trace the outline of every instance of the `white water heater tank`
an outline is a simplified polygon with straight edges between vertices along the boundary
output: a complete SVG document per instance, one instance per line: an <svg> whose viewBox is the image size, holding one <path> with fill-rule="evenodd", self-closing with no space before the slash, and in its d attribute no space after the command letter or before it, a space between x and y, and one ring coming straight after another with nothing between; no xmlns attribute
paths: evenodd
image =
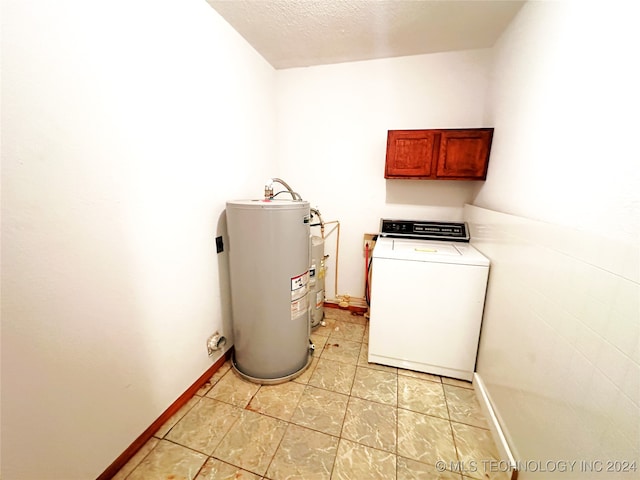
<svg viewBox="0 0 640 480"><path fill-rule="evenodd" d="M310 259L309 238L310 207L307 201L266 199L262 200L227 201L226 211L229 240L229 251L234 347L233 368L244 377L259 383L277 383L289 380L302 373L311 362L310 335L309 272Z"/></svg>

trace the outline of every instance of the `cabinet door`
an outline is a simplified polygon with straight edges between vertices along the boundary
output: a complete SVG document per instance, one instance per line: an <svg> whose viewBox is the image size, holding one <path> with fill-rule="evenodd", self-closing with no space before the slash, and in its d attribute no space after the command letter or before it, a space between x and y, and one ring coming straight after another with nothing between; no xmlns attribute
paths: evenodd
<svg viewBox="0 0 640 480"><path fill-rule="evenodd" d="M390 130L388 134L387 151L385 171L385 178L435 178L435 166L439 145L440 133L436 131L422 130Z"/></svg>
<svg viewBox="0 0 640 480"><path fill-rule="evenodd" d="M440 149L435 173L438 178L451 179L472 179L485 180L486 176L493 129L471 129L467 130L457 130L443 131L440 142Z"/></svg>

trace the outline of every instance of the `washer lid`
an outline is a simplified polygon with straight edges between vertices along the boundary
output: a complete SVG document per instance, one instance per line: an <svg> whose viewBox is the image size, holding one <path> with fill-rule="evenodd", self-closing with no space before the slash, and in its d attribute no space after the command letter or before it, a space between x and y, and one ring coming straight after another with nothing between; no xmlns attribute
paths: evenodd
<svg viewBox="0 0 640 480"><path fill-rule="evenodd" d="M380 258L415 261L466 265L489 266L490 261L471 245L467 243L428 241L409 239L401 239L385 237L378 239L375 246L372 254L373 258Z"/></svg>
<svg viewBox="0 0 640 480"><path fill-rule="evenodd" d="M408 240L394 239L392 247L392 251L423 254L430 257L435 256L460 256L461 252L452 244L443 242L441 243L422 241Z"/></svg>

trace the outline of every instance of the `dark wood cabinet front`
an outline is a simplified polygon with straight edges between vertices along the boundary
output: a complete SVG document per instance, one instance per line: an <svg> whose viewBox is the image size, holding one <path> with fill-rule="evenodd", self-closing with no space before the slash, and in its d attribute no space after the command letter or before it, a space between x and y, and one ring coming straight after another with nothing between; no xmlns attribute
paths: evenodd
<svg viewBox="0 0 640 480"><path fill-rule="evenodd" d="M406 177L429 177L433 175L435 170L435 161L438 157L440 135L436 132L425 130L413 130L409 131L388 131L387 158L385 177L392 178L397 176Z"/></svg>
<svg viewBox="0 0 640 480"><path fill-rule="evenodd" d="M476 129L403 130L390 130L388 134L385 178L442 179L469 180L485 180L486 176L493 132L492 128Z"/></svg>

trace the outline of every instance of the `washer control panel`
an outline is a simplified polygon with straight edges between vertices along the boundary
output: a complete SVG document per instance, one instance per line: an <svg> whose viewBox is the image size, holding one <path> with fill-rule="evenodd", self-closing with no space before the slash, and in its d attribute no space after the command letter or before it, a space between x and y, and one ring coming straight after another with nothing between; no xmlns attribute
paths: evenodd
<svg viewBox="0 0 640 480"><path fill-rule="evenodd" d="M450 241L469 242L470 238L466 222L444 222L403 220L381 219L380 234L383 236L403 238L412 238L434 240Z"/></svg>

